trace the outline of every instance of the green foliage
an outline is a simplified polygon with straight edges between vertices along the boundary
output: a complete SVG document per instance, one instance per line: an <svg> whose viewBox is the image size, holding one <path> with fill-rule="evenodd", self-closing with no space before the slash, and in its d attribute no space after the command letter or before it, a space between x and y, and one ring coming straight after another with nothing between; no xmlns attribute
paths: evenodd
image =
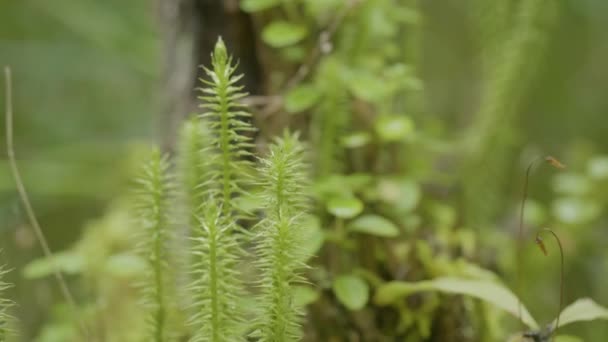
<svg viewBox="0 0 608 342"><path fill-rule="evenodd" d="M350 275L341 275L336 278L332 284L333 290L340 302L350 310L360 310L366 306L369 296L369 288L366 282L358 276Z"/></svg>
<svg viewBox="0 0 608 342"><path fill-rule="evenodd" d="M167 158L161 155L160 151L155 150L147 163L143 166L142 175L137 180L139 185L137 202L138 216L142 226L142 240L141 252L144 256L148 266L146 283L143 287L144 298L148 311L149 334L148 339L160 342L168 340L170 335L168 323L171 301L169 294L170 274L168 261L169 247L171 236L169 221L169 198L171 190L171 181L168 174L169 164Z"/></svg>
<svg viewBox="0 0 608 342"><path fill-rule="evenodd" d="M327 204L327 208L328 212L338 218L346 218L346 219L355 217L360 214L363 210L364 204L357 198L353 196L349 196L341 197L336 196L328 200Z"/></svg>
<svg viewBox="0 0 608 342"><path fill-rule="evenodd" d="M362 216L353 221L349 225L349 230L351 231L384 237L395 237L399 235L399 231L397 227L390 221L380 216L371 214Z"/></svg>
<svg viewBox="0 0 608 342"><path fill-rule="evenodd" d="M304 85L304 84L296 87L286 94L285 99L285 109L287 112L294 113L301 112L309 109L316 104L321 96L319 90L315 87L311 85Z"/></svg>
<svg viewBox="0 0 608 342"><path fill-rule="evenodd" d="M262 34L262 39L268 44L273 47L285 47L297 43L306 37L307 33L305 26L300 25L283 21L275 21L263 29Z"/></svg>
<svg viewBox="0 0 608 342"><path fill-rule="evenodd" d="M589 321L599 319L608 320L608 309L599 305L589 298L583 298L577 300L562 310L559 323L560 327L574 322L583 321ZM553 321L551 325L554 326L557 321Z"/></svg>
<svg viewBox="0 0 608 342"><path fill-rule="evenodd" d="M25 340L62 341L77 340L76 320L82 319L92 327L91 340L126 341L152 340L141 317L155 307L136 307L131 284L145 280L148 288L154 288L154 267L160 263L166 286L166 307L168 340L259 340L466 341L497 342L518 329L515 320L503 320L505 312L516 315L518 299L505 287L516 268L523 268L525 292L518 294L535 315L547 317L557 305L556 266L551 259L513 248L513 224L521 189L517 163L542 149L566 157L568 171L535 180L523 228L554 227L564 234L566 298L593 297L600 303L608 302L602 281L608 255L604 250L608 175L602 127L606 101L597 82L603 77L594 61L602 61L603 0L565 4L546 0L435 2L419 0L344 1L340 0L245 0L238 2L244 12L222 23L245 23L257 36L255 54L242 54L242 65L260 67L250 80L259 84L251 98L241 89L236 64L219 41L207 68L201 97L206 113L189 118L181 130L174 159L177 190L166 204L177 239L161 238L165 255L152 259L155 243L148 243L143 254L134 255L128 232L144 229L129 222L127 204L116 200L100 219L88 224L80 240L50 259L35 260L22 269L27 280L6 294L32 297L19 308ZM130 38L120 32L140 32L144 2L134 1L117 13L114 0L103 6L86 0L73 7L70 0L51 5L34 2L7 4L0 13L10 32L0 51L0 57L14 62L22 89L18 105L26 114L16 124L37 151L51 139L85 141L84 145L51 147L27 156L24 178L35 194L58 252L69 238L58 227L79 227L78 215L94 215L111 193L117 193L128 167L116 167L122 145L101 142L119 126L119 117L131 118L120 127L125 136L148 131L154 101L139 105L157 82L150 33ZM80 304L76 313L57 303L48 316L40 309L53 304L41 289L55 264L69 277ZM313 182L277 182L279 166L302 161L295 137L287 134L267 147L284 128L300 131L302 141L310 142ZM28 249L27 229L15 216L13 198L6 196L7 245L17 242L11 261ZM560 324L606 317L606 308L583 299L562 311ZM606 337L605 326L578 324L567 332L593 342ZM316 206L294 203L312 192ZM530 332L536 340L549 341L547 330ZM87 6L96 9L84 20L75 14ZM11 193L14 184L0 177L0 188ZM48 24L62 28L40 32L34 26ZM524 315L528 325L537 329L533 315ZM283 144L299 151L288 158ZM556 336L555 341L574 341L573 336ZM207 38L209 30L185 37ZM184 50L180 47L168 51L178 56ZM49 118L66 124L48 126ZM34 101L46 109L32 111ZM29 93L42 94L31 102ZM171 306L180 305L181 317ZM283 170L284 177L299 176ZM520 332L512 340L524 340Z"/></svg>
<svg viewBox="0 0 608 342"><path fill-rule="evenodd" d="M385 305L394 302L399 298L403 296L408 296L417 292L433 290L443 292L466 295L485 300L517 317L518 315L518 305L519 301L515 295L505 287L495 281L455 278L444 277L416 283L398 282L394 282L388 283L379 288L375 298L375 302L380 305ZM538 329L538 324L524 306L522 309L522 321L529 327L533 329Z"/></svg>
<svg viewBox="0 0 608 342"><path fill-rule="evenodd" d="M54 308L51 316L37 335L37 341L44 342L78 340L78 321L83 318L91 328L89 337L93 340L105 338L118 341L130 341L141 340L145 335L147 326L142 319L148 311L140 305L141 295L133 285L143 283L149 274L149 268L144 255L133 250L133 246L141 242L140 225L134 226L131 201L124 198L112 202L103 216L88 223L85 227L82 238L68 249L54 254L54 258L34 260L23 269L23 275L31 281L41 278L51 276L55 266L79 280L76 284L83 289L83 302L76 313L64 304ZM132 234L135 227L139 233Z"/></svg>
<svg viewBox="0 0 608 342"><path fill-rule="evenodd" d="M377 290L374 302L379 305L385 305L393 303L402 297L409 296L422 291L436 291L453 294L466 295L486 301L519 318L519 299L507 288L495 281L490 280L449 277L440 277L432 280L412 283L396 281L384 284ZM574 322L601 319L608 320L608 310L587 297L576 301L561 311L559 325L560 327ZM532 329L537 330L539 325L526 308L522 306L521 317L522 322ZM554 330L557 319L550 324L550 331Z"/></svg>
<svg viewBox="0 0 608 342"><path fill-rule="evenodd" d="M306 251L302 247L305 225L305 215L308 210L308 200L306 193L308 181L306 165L303 159L303 148L296 135L286 134L270 146L268 156L260 160L260 174L262 178L263 199L266 217L256 226L258 243L256 249L258 257L257 266L263 273L260 280L261 294L259 302L261 309L259 321L260 341L299 341L302 336L300 325L302 314L301 307L296 304L294 285L305 282L302 273L306 267Z"/></svg>

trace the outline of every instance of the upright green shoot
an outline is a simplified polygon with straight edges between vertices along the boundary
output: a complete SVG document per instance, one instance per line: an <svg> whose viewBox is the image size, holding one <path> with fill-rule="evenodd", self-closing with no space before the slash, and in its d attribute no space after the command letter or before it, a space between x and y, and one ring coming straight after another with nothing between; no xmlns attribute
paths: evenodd
<svg viewBox="0 0 608 342"><path fill-rule="evenodd" d="M149 308L149 314L147 318L149 325L149 331L148 340L158 342L167 341L169 337L168 324L169 302L167 297L169 280L168 269L168 247L170 239L168 216L168 201L170 194L170 180L168 174L169 163L157 148L143 167L142 174L137 181L139 186L137 204L139 217L142 228L142 243L140 250L148 265L146 282L143 287L145 305Z"/></svg>
<svg viewBox="0 0 608 342"><path fill-rule="evenodd" d="M244 332L243 313L243 308L240 304L241 298L244 294L236 267L242 253L235 235L230 232L234 230L234 224L227 224L221 215L222 209L217 202L210 200L204 209L204 213L194 233L192 254L195 259L191 271L194 279L191 288L194 299L195 314L191 317L190 324L196 326L192 342L205 341L219 342L224 341L242 341Z"/></svg>
<svg viewBox="0 0 608 342"><path fill-rule="evenodd" d="M196 313L189 321L195 328L194 341L239 341L244 339L245 324L243 318L243 308L241 304L244 291L237 265L244 252L239 246L238 239L241 235L237 221L241 216L234 201L245 192L247 171L251 163L248 159L252 147L251 138L247 134L254 130L249 123L250 116L237 101L246 95L237 83L243 75L235 75L236 68L228 54L225 46L220 37L212 54L212 69L204 68L210 80L200 80L207 86L202 88L201 107L208 110L199 117L209 130L208 141L203 149L205 163L203 171L202 166L192 164L189 168L200 168L191 173L196 174L195 187L194 200L202 203L192 203L190 216L197 220L192 237L192 259L191 272L194 278L190 288L194 297L194 309Z"/></svg>
<svg viewBox="0 0 608 342"><path fill-rule="evenodd" d="M201 89L203 95L199 97L204 103L200 106L208 111L202 114L213 135L209 156L211 169L208 175L209 184L220 186L210 189L213 196L219 195L218 201L221 203L223 210L222 214L226 217L233 214L233 198L243 193L243 184L245 172L250 163L247 159L251 154L249 151L253 146L251 142L252 138L246 134L255 130L249 122L251 115L237 101L247 95L237 83L244 75L234 75L237 67L232 61L221 38L219 38L212 55L212 69L203 68L211 80L200 80L207 86Z"/></svg>
<svg viewBox="0 0 608 342"><path fill-rule="evenodd" d="M262 182L264 203L266 216L257 227L257 236L259 244L257 245L258 265L263 274L260 281L261 293L260 305L262 312L258 321L262 341L298 341L301 337L300 325L301 311L294 305L292 284L305 281L300 273L305 267L303 254L300 249L303 226L302 218L308 206L305 190L308 178L303 159L303 149L296 136L286 134L270 147L269 155L261 161L260 174L264 177Z"/></svg>

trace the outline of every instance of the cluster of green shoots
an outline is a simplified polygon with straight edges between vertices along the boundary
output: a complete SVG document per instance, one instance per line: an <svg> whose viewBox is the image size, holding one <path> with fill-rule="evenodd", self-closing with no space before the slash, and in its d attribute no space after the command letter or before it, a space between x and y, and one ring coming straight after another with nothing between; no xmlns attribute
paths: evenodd
<svg viewBox="0 0 608 342"><path fill-rule="evenodd" d="M142 290L148 307L148 341L168 341L189 336L191 341L243 341L249 339L264 341L295 341L300 339L302 310L296 305L294 285L304 282L302 272L305 268L306 254L299 248L308 202L305 192L308 174L304 160L304 149L297 135L286 133L271 144L265 157L257 159L253 154L251 117L239 100L246 95L237 83L242 76L234 74L237 69L220 38L212 54L212 66L204 69L208 77L202 81L201 98L205 113L190 118L182 127L176 158L165 157L157 150L150 157L139 180L138 211L143 233L141 252L148 264L148 276ZM241 203L254 197L260 205L260 210L246 210ZM186 313L185 325L180 325L177 312ZM176 293L187 295L183 301L169 299Z"/></svg>

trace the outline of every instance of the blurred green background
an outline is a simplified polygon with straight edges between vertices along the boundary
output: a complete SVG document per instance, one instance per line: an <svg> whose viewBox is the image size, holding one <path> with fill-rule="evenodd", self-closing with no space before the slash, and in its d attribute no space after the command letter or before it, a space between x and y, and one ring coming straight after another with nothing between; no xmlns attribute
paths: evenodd
<svg viewBox="0 0 608 342"><path fill-rule="evenodd" d="M548 29L531 29L504 35L514 26L510 9L527 1L505 1L507 10L483 0L367 1L354 5L335 31L335 53L320 58L334 61L342 72L350 72L349 102L362 113L372 108L380 112L402 110L411 118L420 139L391 149L406 166L403 175L414 179L423 199L413 204L415 216L436 209L448 217L448 225L462 227L475 234L474 262L499 274L507 284L514 286L517 216L525 167L536 155L553 154L569 167L562 173L540 167L532 176L527 215L531 227L551 226L562 238L566 256L566 303L586 295L607 306L608 242L608 96L608 2L604 0L558 0L541 12ZM95 245L94 229L108 231L112 221L108 213L124 211L118 203L129 191L132 177L145 145L158 142L162 109L163 29L159 22L159 5L151 1L37 0L5 0L0 3L0 65L10 65L13 69L16 150L21 170L35 208L53 250L62 251L90 237L85 246ZM11 291L24 341L34 337L57 316L58 297L52 278L24 274L24 267L42 254L28 226L4 157L0 173L1 261L13 269L7 280L17 285ZM331 24L331 12L340 13L342 1L303 0L275 11L261 12L250 9L257 35L257 54L264 76L263 93L278 94L282 83L310 53L322 28ZM557 311L559 265L556 248L549 243L550 257L545 259L531 244L526 249L524 301L536 316L547 322ZM297 38L298 32L263 38L261 27L277 18L306 27L304 38ZM307 121L282 109L272 120L259 119L256 123L266 135L286 121L294 128L304 127ZM608 323L596 322L565 329L592 342L608 338ZM412 82L387 91L373 73L380 71ZM106 234L125 243L114 249L127 250L128 218L116 219L125 230ZM404 102L389 109L381 106L386 92ZM79 265L69 278L75 284L83 273L96 273ZM330 62L320 65L326 68L312 73L315 78L332 73ZM425 234L443 234L429 221L424 221ZM400 18L395 7L412 9ZM410 68L406 70L388 68L398 62ZM82 289L81 297L101 290ZM361 124L354 131L374 130ZM365 35L359 32L365 22Z"/></svg>

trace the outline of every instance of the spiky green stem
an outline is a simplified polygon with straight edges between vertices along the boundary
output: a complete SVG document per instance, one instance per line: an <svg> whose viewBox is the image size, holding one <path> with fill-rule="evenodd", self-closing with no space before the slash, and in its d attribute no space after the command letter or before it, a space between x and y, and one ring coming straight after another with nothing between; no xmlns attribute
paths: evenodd
<svg viewBox="0 0 608 342"><path fill-rule="evenodd" d="M193 213L198 220L193 239L193 253L198 261L191 266L194 279L191 288L196 299L195 304L197 313L189 322L197 327L193 341L237 341L243 339L244 326L242 318L242 308L239 303L244 292L236 266L243 253L237 242L238 231L236 222L240 216L234 203L235 199L243 193L243 184L245 177L245 170L248 166L247 156L251 147L250 140L246 133L253 129L247 121L250 116L236 101L245 95L237 84L241 76L235 76L236 66L232 65L232 60L228 55L223 41L219 38L212 55L212 69L204 69L210 80L201 80L207 86L202 89L202 107L209 110L200 116L210 130L209 142L205 151L208 164L202 181L210 186L204 188L204 213Z"/></svg>
<svg viewBox="0 0 608 342"><path fill-rule="evenodd" d="M168 271L166 266L169 240L168 233L168 208L169 188L168 161L157 148L143 168L143 175L137 180L140 186L138 202L140 219L143 227L142 236L143 241L142 254L146 255L149 267L149 280L144 289L145 299L150 308L150 339L159 342L166 341L168 333L167 322L168 309L166 284Z"/></svg>
<svg viewBox="0 0 608 342"><path fill-rule="evenodd" d="M261 160L262 168L260 174L266 178L263 182L265 205L267 217L259 224L259 245L257 250L259 257L258 265L263 273L261 284L262 288L260 303L264 311L259 321L261 336L261 341L297 341L301 335L299 320L301 316L300 309L293 305L293 284L303 280L300 273L305 266L299 246L302 214L307 208L307 203L303 188L307 182L302 155L302 148L295 136L286 135L271 146L269 156Z"/></svg>

